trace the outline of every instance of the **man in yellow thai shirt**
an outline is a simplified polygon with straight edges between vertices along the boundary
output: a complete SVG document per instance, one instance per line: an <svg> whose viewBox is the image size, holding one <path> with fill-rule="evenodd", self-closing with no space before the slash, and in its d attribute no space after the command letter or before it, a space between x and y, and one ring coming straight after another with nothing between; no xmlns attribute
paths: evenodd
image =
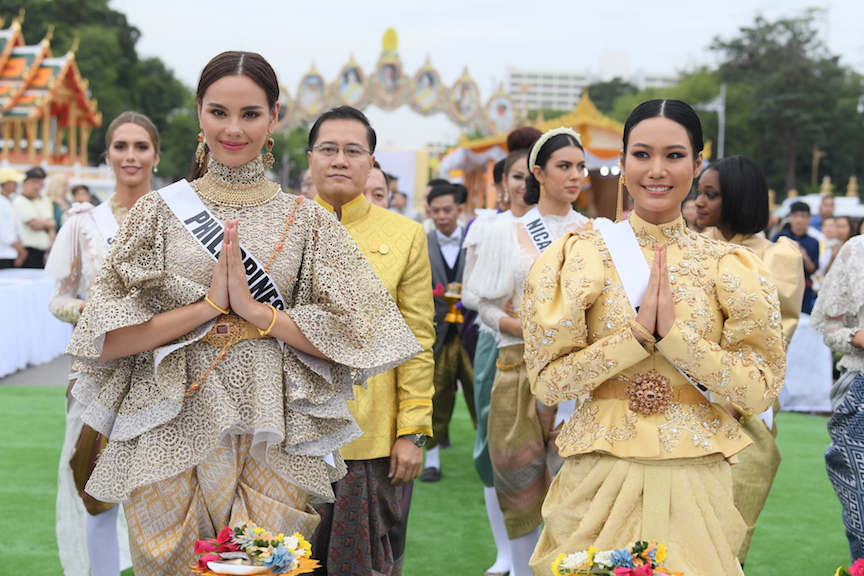
<svg viewBox="0 0 864 576"><path fill-rule="evenodd" d="M424 350L421 354L402 365L369 380L366 389L355 389L355 401L348 404L363 433L362 437L341 449L349 471L334 487L337 502L317 507L322 519L313 539L313 556L324 566L316 574L339 575L400 574L404 548L405 524L412 480L420 474L423 460L421 449L431 431L433 379L434 310L426 235L421 225L393 212L370 204L363 194L368 178L384 178L380 169L374 168L375 132L362 112L346 105L324 113L311 128L308 145L308 160L318 194L315 200L333 214L347 229L390 293Z"/></svg>

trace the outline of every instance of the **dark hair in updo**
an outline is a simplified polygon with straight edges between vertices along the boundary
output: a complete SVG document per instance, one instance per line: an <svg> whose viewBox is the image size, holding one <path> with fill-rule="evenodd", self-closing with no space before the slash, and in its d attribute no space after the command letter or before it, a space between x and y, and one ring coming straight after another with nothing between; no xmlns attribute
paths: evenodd
<svg viewBox="0 0 864 576"><path fill-rule="evenodd" d="M554 136L544 143L537 154L535 165L545 169L549 159L553 153L559 149L570 146L574 146L584 151L584 149L580 142L570 134L562 133ZM526 189L524 200L527 205L534 205L539 201L540 195L540 184L531 170L526 178L525 183Z"/></svg>
<svg viewBox="0 0 864 576"><path fill-rule="evenodd" d="M506 142L507 148L510 153L522 149L530 150L533 145L539 138L543 132L533 126L523 126L512 131L508 134Z"/></svg>
<svg viewBox="0 0 864 576"><path fill-rule="evenodd" d="M251 52L233 51L226 51L216 56L209 61L202 71L196 92L196 97L199 107L203 106L203 98L208 88L217 81L228 76L246 76L258 85L264 91L270 111L274 111L278 101L280 92L278 81L275 72L270 64L259 54ZM202 176L206 172L208 164L206 160L202 164L193 163L191 172L187 179L191 181ZM209 156L210 151L208 142L204 142L204 153Z"/></svg>
<svg viewBox="0 0 864 576"><path fill-rule="evenodd" d="M216 56L206 65L201 74L196 93L196 98L202 100L207 89L215 82L224 77L242 75L252 79L265 93L271 111L275 108L280 92L277 77L272 67L261 55L252 52L232 51L226 51Z"/></svg>
<svg viewBox="0 0 864 576"><path fill-rule="evenodd" d="M668 99L654 99L642 103L632 111L624 126L623 139L623 148L626 155L629 136L633 128L643 120L659 117L667 118L681 125L688 132L694 156L704 149L701 124L697 115L691 106L680 100Z"/></svg>
<svg viewBox="0 0 864 576"><path fill-rule="evenodd" d="M530 150L533 145L542 134L540 130L534 127L528 126L515 129L508 134L506 142L509 153L505 159L500 161L502 168L501 183L505 176L509 174L512 167L517 161L528 156Z"/></svg>

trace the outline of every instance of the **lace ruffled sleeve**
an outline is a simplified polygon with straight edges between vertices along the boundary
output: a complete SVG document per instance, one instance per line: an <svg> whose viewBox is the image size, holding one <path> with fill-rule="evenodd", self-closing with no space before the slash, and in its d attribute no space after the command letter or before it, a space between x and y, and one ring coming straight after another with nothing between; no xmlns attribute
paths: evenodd
<svg viewBox="0 0 864 576"><path fill-rule="evenodd" d="M310 220L310 235L305 247L300 279L296 286L293 308L287 311L307 338L340 368L335 369L342 375L349 378L353 384L363 384L368 377L399 365L420 353L423 349L405 322L389 293L343 226L334 220L328 212L313 202L304 202L304 206Z"/></svg>
<svg viewBox="0 0 864 576"><path fill-rule="evenodd" d="M864 304L864 238L859 236L851 239L843 246L831 267L819 292L817 300L811 315L811 326L817 332L823 334L826 345L836 352L859 355L863 352L850 344L850 337L860 329L860 312Z"/></svg>
<svg viewBox="0 0 864 576"><path fill-rule="evenodd" d="M55 279L55 288L49 303L49 309L53 315L62 321L76 324L80 318L82 301L80 290L82 279L82 255L79 223L81 216L70 218L59 230L47 260L45 268L45 273Z"/></svg>

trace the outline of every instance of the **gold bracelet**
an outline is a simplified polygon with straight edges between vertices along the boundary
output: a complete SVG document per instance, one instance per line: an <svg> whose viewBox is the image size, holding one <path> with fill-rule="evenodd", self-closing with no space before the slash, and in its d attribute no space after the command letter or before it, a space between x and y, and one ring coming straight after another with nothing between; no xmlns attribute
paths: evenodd
<svg viewBox="0 0 864 576"><path fill-rule="evenodd" d="M228 309L222 308L212 301L209 296L209 292L205 294L204 299L205 301L222 314L225 315L229 314L230 310Z"/></svg>
<svg viewBox="0 0 864 576"><path fill-rule="evenodd" d="M654 335L652 334L643 326L634 319L631 321L630 326L632 329L634 331L646 341L652 343L656 343L657 341Z"/></svg>
<svg viewBox="0 0 864 576"><path fill-rule="evenodd" d="M278 314L277 309L271 305L268 307L273 311L273 315L272 320L266 330L258 329L261 336L268 336L272 330L276 323Z"/></svg>

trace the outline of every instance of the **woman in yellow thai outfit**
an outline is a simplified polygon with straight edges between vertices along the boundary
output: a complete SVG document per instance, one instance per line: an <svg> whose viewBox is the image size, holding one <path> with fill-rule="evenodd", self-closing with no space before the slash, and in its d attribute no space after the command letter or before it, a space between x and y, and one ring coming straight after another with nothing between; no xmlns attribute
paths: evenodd
<svg viewBox="0 0 864 576"><path fill-rule="evenodd" d="M498 325L487 325L478 318L477 323L479 330L474 359L474 388L477 424L473 454L474 465L484 486L484 500L491 530L496 549L496 558L493 564L484 572L486 576L502 576L510 572L511 566L510 545L502 512L495 487L492 465L490 458L487 433L491 391L496 373L496 361L498 357L498 341L501 337ZM534 127L521 127L510 133L507 139L509 154L505 160L502 180L504 197L508 199L509 209L500 213L494 209L477 210L477 216L468 226L463 246L466 251L466 259L463 275L462 302L465 307L476 311L479 305L478 298L472 293L473 283L482 283L489 278L472 275L478 257L488 257L482 254L489 233L502 226L498 220L511 222L525 215L533 206L525 204L525 180L528 175L528 155L533 144L542 133Z"/></svg>
<svg viewBox="0 0 864 576"><path fill-rule="evenodd" d="M123 501L128 522L135 575L178 574L194 563L193 541L213 537L221 527L251 521L276 533L311 534L319 519L309 504L310 498L332 499L331 483L345 471L337 449L361 434L345 404L354 384L362 384L368 375L396 366L421 350L385 289L344 228L321 207L283 190L265 177L278 110L278 82L271 66L258 54L228 51L212 59L202 72L197 92L202 160L205 141L211 154L205 175L189 183L182 181L144 196L132 207L92 288L89 300L68 349L81 373L72 394L86 406L83 421L110 438L85 489L101 501Z"/></svg>
<svg viewBox="0 0 864 576"><path fill-rule="evenodd" d="M530 563L535 574L549 574L556 556L589 548L612 549L642 539L665 543L669 549L668 569L703 576L743 574L736 556L747 529L733 502L729 460L751 442L722 404L709 402L697 385L748 413L765 411L777 396L783 378L785 362L777 294L761 261L745 248L712 240L687 229L679 208L702 164L702 133L698 118L690 106L676 100L651 100L635 108L625 125L621 157L622 177L634 201L633 213L619 225L562 237L537 260L526 282L523 309L526 365L534 394L548 406L582 395L588 395L556 439L564 464L553 482L543 506L545 528Z"/></svg>
<svg viewBox="0 0 864 576"><path fill-rule="evenodd" d="M559 128L546 133L537 140L528 156L524 201L530 208L520 219L497 218L489 227L476 251L476 261L469 280L469 289L479 298L478 310L481 321L499 331L497 369L491 391L487 428L489 452L495 487L510 542L512 576L529 574L528 561L539 536L540 508L551 478L561 463L548 470L548 460L558 457L550 453L549 437L555 416L555 409L539 406L531 394L522 358L523 348L521 323L518 317L523 283L533 262L554 239L567 232L583 229L590 220L573 209L572 204L579 196L585 179L585 155L577 134L569 128Z"/></svg>
<svg viewBox="0 0 864 576"><path fill-rule="evenodd" d="M151 190L150 177L158 164L160 139L157 129L150 119L139 113L128 111L121 114L110 123L106 132L106 160L114 172L115 182L114 193L96 208L90 202L74 204L66 214L67 221L60 229L44 270L57 281L48 307L56 318L76 325L88 300L90 288L107 255L113 237L136 201ZM119 505L98 501L83 491L98 456L107 439L82 422L81 417L85 407L70 396L67 409L66 432L60 458L56 507L56 531L60 561L66 575L116 576L129 565L125 527L118 536ZM70 390L76 376L73 372L70 376ZM121 561L120 545L125 550Z"/></svg>
<svg viewBox="0 0 864 576"><path fill-rule="evenodd" d="M802 256L796 244L786 237L778 238L777 242L772 242L760 234L767 226L769 214L769 200L767 180L760 166L747 156L737 155L722 159L708 167L699 178L699 194L696 199L697 223L704 228L703 234L714 239L748 247L764 262L778 291L782 321L784 342L787 349L798 322L805 287ZM734 500L747 525L747 534L738 555L739 561L744 564L758 516L765 504L781 460L775 439L777 432L774 416L779 408L779 403L775 402L774 406L761 415L740 413L731 403L726 409L738 419L744 431L755 443L738 454L739 461L732 469Z"/></svg>

